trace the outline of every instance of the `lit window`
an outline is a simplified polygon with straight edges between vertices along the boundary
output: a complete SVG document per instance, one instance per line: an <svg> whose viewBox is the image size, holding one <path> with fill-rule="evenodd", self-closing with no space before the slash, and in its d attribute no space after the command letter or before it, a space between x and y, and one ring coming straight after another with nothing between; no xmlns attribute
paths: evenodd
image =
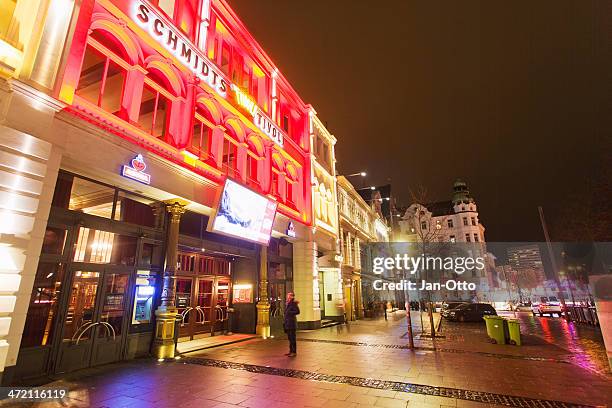
<svg viewBox="0 0 612 408"><path fill-rule="evenodd" d="M168 102L166 97L163 95L155 88L145 84L143 91L143 95L141 103L139 119L138 122L141 128L156 137L162 137L165 135L166 125L166 118Z"/></svg>
<svg viewBox="0 0 612 408"><path fill-rule="evenodd" d="M288 178L286 180L286 202L293 204L295 204L295 197L294 195L296 182Z"/></svg>
<svg viewBox="0 0 612 408"><path fill-rule="evenodd" d="M455 243L456 241L456 237L453 235L452 234L449 238L451 243Z"/></svg>
<svg viewBox="0 0 612 408"><path fill-rule="evenodd" d="M110 262L113 247L114 233L98 230L92 230L88 228L81 227L79 230L78 237L75 249L74 258L75 262L108 263Z"/></svg>
<svg viewBox="0 0 612 408"><path fill-rule="evenodd" d="M103 54L88 44L85 51L84 59L78 85L75 93L80 97L110 113L117 115L121 109L121 105L123 89L126 77L126 70L109 57ZM109 51L108 55L113 55Z"/></svg>
<svg viewBox="0 0 612 408"><path fill-rule="evenodd" d="M222 166L225 173L231 176L236 177L237 173L237 155L238 149L237 145L233 143L227 136L224 140L223 149Z"/></svg>
<svg viewBox="0 0 612 408"><path fill-rule="evenodd" d="M233 58L231 70L232 70L231 79L234 84L241 86L242 82L243 66L243 59L239 56L237 52L233 52Z"/></svg>
<svg viewBox="0 0 612 408"><path fill-rule="evenodd" d="M272 169L271 186L271 194L278 197L279 195L279 191L278 187L279 183L279 175L277 171L278 170Z"/></svg>
<svg viewBox="0 0 612 408"><path fill-rule="evenodd" d="M21 341L22 347L43 346L50 344L53 337L54 329L55 325L53 324L58 315L57 310L61 297L61 285L63 280L65 267L60 263L40 263L34 281L34 289L31 294L30 303Z"/></svg>
<svg viewBox="0 0 612 408"><path fill-rule="evenodd" d="M212 131L207 121L202 114L202 113L196 110L192 132L192 138L190 151L197 155L201 159L207 159L210 153L210 140Z"/></svg>
<svg viewBox="0 0 612 408"><path fill-rule="evenodd" d="M167 121L170 111L169 109L172 95L167 91L163 85L162 79L150 74L145 80L141 102L138 124L141 128L157 138L165 139L167 131Z"/></svg>
<svg viewBox="0 0 612 408"><path fill-rule="evenodd" d="M221 56L220 67L223 72L227 75L229 75L230 65L231 50L229 45L225 42L222 45Z"/></svg>
<svg viewBox="0 0 612 408"><path fill-rule="evenodd" d="M248 69L244 66L243 65L242 78L241 85L242 89L243 89L248 92L256 99L257 97L256 93L253 93L251 87L251 75Z"/></svg>
<svg viewBox="0 0 612 408"><path fill-rule="evenodd" d="M259 183L258 176L258 164L259 160L252 154L254 153L249 152L247 156L247 176L248 180L252 182Z"/></svg>
<svg viewBox="0 0 612 408"><path fill-rule="evenodd" d="M80 178L65 175L61 177L62 181L58 177L58 183L56 187L56 193L58 196L70 188L70 196L67 209L105 218L111 218L114 204L115 189Z"/></svg>

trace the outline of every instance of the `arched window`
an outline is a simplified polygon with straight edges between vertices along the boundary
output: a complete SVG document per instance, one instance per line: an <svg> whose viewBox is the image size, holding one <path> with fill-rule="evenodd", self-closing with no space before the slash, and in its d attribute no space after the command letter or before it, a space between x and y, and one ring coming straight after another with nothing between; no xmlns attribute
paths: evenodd
<svg viewBox="0 0 612 408"><path fill-rule="evenodd" d="M246 168L247 174L247 181L251 184L258 186L260 185L260 171L261 163L263 159L264 150L263 143L259 137L255 136L248 137L247 164Z"/></svg>
<svg viewBox="0 0 612 408"><path fill-rule="evenodd" d="M222 170L229 176L234 178L238 176L237 166L238 146L236 141L229 136L225 135L223 143Z"/></svg>
<svg viewBox="0 0 612 408"><path fill-rule="evenodd" d="M280 183L281 177L280 178L281 173L284 169L284 163L279 153L273 153L272 155L271 178L270 193L277 198L281 199Z"/></svg>
<svg viewBox="0 0 612 408"><path fill-rule="evenodd" d="M208 159L210 152L213 123L209 119L207 112L203 109L201 105L197 104L195 109L190 146L189 150L196 155L202 160Z"/></svg>
<svg viewBox="0 0 612 408"><path fill-rule="evenodd" d="M94 31L90 36L87 41L80 77L75 93L88 102L99 107L108 112L121 117L123 116L122 101L127 74L127 70L130 66L125 50L120 46L117 40L110 35L99 31Z"/></svg>
<svg viewBox="0 0 612 408"><path fill-rule="evenodd" d="M286 174L285 181L286 185L285 192L285 202L295 208L296 201L297 187L298 183L297 181L298 177L298 173L296 167L292 164L288 164L286 167Z"/></svg>
<svg viewBox="0 0 612 408"><path fill-rule="evenodd" d="M138 124L143 130L157 138L161 139L165 141L168 131L168 118L170 111L171 102L177 98L170 89L172 89L164 75L156 70L152 70L147 75L144 82Z"/></svg>

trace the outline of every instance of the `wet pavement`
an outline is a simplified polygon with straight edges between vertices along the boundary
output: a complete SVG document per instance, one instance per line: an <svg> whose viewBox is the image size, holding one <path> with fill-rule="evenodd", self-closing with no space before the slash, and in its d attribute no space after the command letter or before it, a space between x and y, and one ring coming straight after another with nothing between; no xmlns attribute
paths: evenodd
<svg viewBox="0 0 612 408"><path fill-rule="evenodd" d="M567 322L564 318L554 317L539 317L527 312L518 312L515 317L520 320L521 326L521 331L538 337L550 344L561 348L571 354L571 359L573 363L582 367L599 373L606 374L610 373L610 369L600 329L594 326L572 322ZM514 317L514 313L508 313L507 317Z"/></svg>
<svg viewBox="0 0 612 408"><path fill-rule="evenodd" d="M417 350L407 349L405 314L397 313L388 320L366 320L298 334L298 356L293 358L285 357L287 343L285 339L251 340L186 354L179 360L159 363L151 360L129 362L77 372L49 385L70 388L70 398L63 403L28 404L39 407L73 406L78 407L316 407L489 407L511 406L532 407L612 406L612 377L604 371L598 359L602 346L595 328L575 328L557 318L541 318L519 317L524 328L530 327L532 334L525 336L525 346L495 345L487 342L484 325L442 322L440 338L433 339L419 336L420 320L414 317Z"/></svg>

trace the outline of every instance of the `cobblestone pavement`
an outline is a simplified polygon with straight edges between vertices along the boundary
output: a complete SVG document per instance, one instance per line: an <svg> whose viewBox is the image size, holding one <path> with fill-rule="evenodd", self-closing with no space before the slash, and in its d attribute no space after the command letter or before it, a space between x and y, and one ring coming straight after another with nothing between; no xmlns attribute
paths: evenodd
<svg viewBox="0 0 612 408"><path fill-rule="evenodd" d="M578 365L568 359L569 350L548 341L527 338L527 345L522 347L492 345L482 338L482 326L442 324L442 339L418 339L417 350L406 349L407 340L400 337L406 331L405 320L398 314L388 320L366 320L321 330L298 333L298 356L294 358L284 357L288 343L283 339L253 340L187 354L180 360L160 363L149 360L135 361L80 371L46 386L70 388L70 398L63 403L23 404L14 406L56 407L63 406L86 407L328 407L474 407L478 408L509 406L534 407L612 406L612 381L603 374Z"/></svg>

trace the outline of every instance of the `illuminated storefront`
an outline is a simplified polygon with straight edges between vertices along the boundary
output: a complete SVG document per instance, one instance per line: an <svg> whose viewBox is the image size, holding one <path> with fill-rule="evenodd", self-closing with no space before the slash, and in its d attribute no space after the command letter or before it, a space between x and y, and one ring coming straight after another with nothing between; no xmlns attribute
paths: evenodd
<svg viewBox="0 0 612 408"><path fill-rule="evenodd" d="M3 226L2 234L14 234L14 240L0 235L2 251L10 255L0 267L2 305L14 305L0 312L0 356L5 382L76 369L149 354L153 348L157 308L171 297L180 317L177 336L181 342L228 330L266 335L282 331L281 315L286 292L308 280L312 289L317 252L311 251L313 221L310 147L310 107L303 102L224 1L133 1L85 0L76 8L71 0L52 0L48 8L28 11L28 2L17 0L10 24L33 28L31 33L0 39L9 53L3 53L1 99L6 106L0 131L3 158L0 193L15 196L3 210L14 220ZM229 324L229 308L236 310L232 328ZM167 290L171 281L176 281L176 293ZM168 264L169 254L177 259L176 266ZM32 26L37 17L41 27Z"/></svg>
<svg viewBox="0 0 612 408"><path fill-rule="evenodd" d="M346 313L348 319L353 320L363 317L366 310L370 310L377 302L394 299L393 295L386 293L381 297L382 291L374 293L371 289L371 275L368 270L362 270L362 266L372 265L368 258L371 254L365 244L389 241L388 228L380 215L375 211L374 206L364 200L351 183L341 175L338 179L338 198L340 225L340 234L342 254L342 277L343 281Z"/></svg>

